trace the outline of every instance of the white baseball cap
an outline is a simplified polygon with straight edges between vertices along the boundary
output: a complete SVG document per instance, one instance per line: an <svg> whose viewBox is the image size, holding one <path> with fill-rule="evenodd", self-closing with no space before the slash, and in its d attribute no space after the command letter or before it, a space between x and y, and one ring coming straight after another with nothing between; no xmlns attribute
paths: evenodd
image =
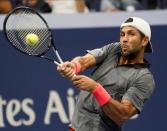
<svg viewBox="0 0 167 131"><path fill-rule="evenodd" d="M145 21L145 20L138 17L129 17L126 21L121 24L121 28L126 26L130 26L134 27L144 34L146 36L149 38L149 41L145 48L145 52L150 53L154 52L153 51L153 49L150 41L151 39L151 31L149 23Z"/></svg>

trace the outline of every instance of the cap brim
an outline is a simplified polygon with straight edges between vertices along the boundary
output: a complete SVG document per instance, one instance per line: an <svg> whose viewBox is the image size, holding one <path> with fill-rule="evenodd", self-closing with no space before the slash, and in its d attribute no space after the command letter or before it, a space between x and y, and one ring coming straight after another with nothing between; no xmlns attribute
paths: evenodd
<svg viewBox="0 0 167 131"><path fill-rule="evenodd" d="M149 41L145 48L145 53L153 53L153 50L151 42Z"/></svg>

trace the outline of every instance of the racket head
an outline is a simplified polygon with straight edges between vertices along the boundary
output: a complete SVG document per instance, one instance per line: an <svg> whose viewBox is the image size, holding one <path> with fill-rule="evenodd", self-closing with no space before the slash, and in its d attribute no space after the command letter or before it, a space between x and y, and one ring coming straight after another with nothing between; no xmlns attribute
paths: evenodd
<svg viewBox="0 0 167 131"><path fill-rule="evenodd" d="M5 18L3 25L3 30L5 35L7 39L11 44L14 47L19 51L26 54L36 56L42 56L48 51L51 46L53 46L53 40L51 32L47 23L45 20L38 12L31 8L22 6L23 7L18 7L12 10ZM38 44L32 45L27 44L26 40L26 36L29 34L33 34L37 35L39 39Z"/></svg>

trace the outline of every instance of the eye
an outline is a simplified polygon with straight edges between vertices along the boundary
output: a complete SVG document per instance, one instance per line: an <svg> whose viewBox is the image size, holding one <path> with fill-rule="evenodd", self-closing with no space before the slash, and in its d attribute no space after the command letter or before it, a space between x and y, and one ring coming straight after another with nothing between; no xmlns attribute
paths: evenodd
<svg viewBox="0 0 167 131"><path fill-rule="evenodd" d="M120 32L120 36L124 36L125 34L126 33Z"/></svg>
<svg viewBox="0 0 167 131"><path fill-rule="evenodd" d="M133 36L137 35L136 34L136 32L132 30L128 32L128 35Z"/></svg>
<svg viewBox="0 0 167 131"><path fill-rule="evenodd" d="M130 32L128 33L130 36L134 36L136 34L134 32Z"/></svg>

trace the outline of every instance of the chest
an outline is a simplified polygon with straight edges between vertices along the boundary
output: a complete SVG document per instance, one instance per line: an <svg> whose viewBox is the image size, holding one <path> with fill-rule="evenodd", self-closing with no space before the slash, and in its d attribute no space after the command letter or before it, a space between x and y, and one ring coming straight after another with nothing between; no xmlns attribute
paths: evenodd
<svg viewBox="0 0 167 131"><path fill-rule="evenodd" d="M139 71L134 68L133 68L121 66L114 67L114 66L109 67L109 64L105 71L98 74L95 75L97 75L96 80L97 81L107 90L110 95L116 99L120 100L127 90L132 86L136 79L138 72Z"/></svg>

